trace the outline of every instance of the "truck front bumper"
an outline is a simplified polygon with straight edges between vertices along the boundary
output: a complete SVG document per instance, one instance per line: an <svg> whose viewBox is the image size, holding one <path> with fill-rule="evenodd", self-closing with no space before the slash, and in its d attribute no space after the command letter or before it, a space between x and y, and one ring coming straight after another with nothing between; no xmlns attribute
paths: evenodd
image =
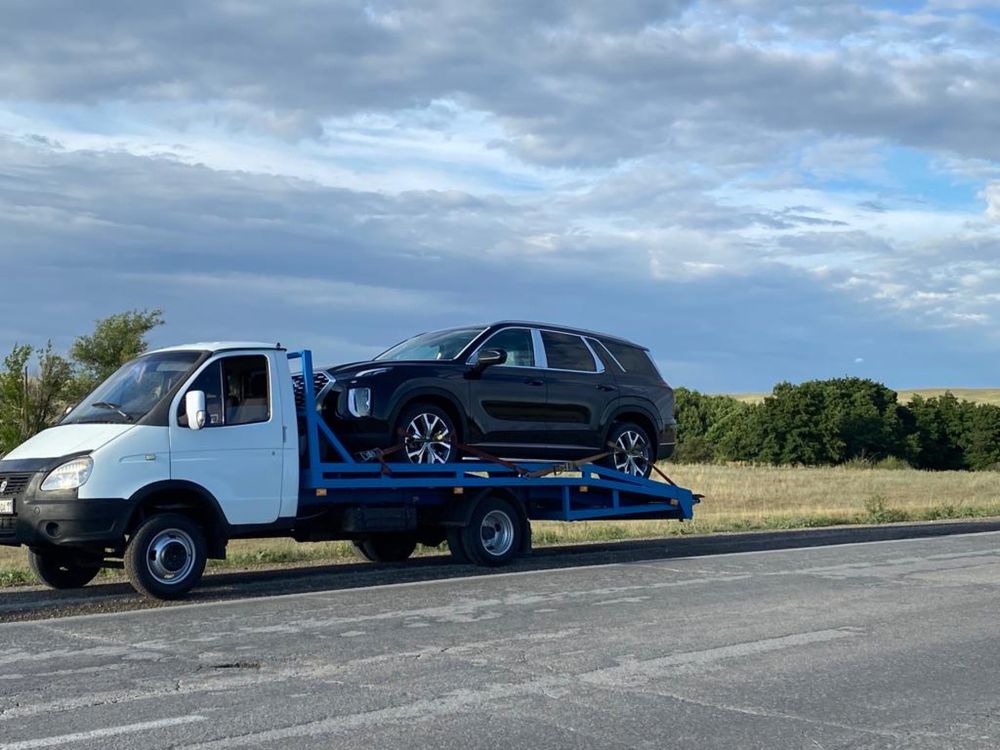
<svg viewBox="0 0 1000 750"><path fill-rule="evenodd" d="M119 547L123 541L126 527L132 515L133 503L123 499L79 499L76 491L51 492L41 493L38 488L44 474L34 476L23 493L14 499L14 515L0 515L0 545L25 545L31 547L57 547L90 548Z"/></svg>

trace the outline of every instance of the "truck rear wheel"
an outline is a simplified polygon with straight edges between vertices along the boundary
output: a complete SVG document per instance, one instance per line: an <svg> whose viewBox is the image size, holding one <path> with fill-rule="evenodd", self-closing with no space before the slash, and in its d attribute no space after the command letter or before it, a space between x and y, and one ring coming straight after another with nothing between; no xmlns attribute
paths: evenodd
<svg viewBox="0 0 1000 750"><path fill-rule="evenodd" d="M355 548L368 560L372 562L401 562L409 558L415 549L417 542L415 535L402 533L404 534L382 534L365 539L353 541Z"/></svg>
<svg viewBox="0 0 1000 750"><path fill-rule="evenodd" d="M198 524L186 516L174 513L166 513L153 516L140 525L126 547L124 558L125 571L132 586L140 593L155 599L177 599L188 593L201 579L207 560L207 551L204 533Z"/></svg>
<svg viewBox="0 0 1000 750"><path fill-rule="evenodd" d="M45 550L29 549L28 558L29 566L34 575L42 582L53 589L72 589L82 587L94 579L100 570L100 565L96 562L92 564L82 563L71 553L60 550Z"/></svg>
<svg viewBox="0 0 1000 750"><path fill-rule="evenodd" d="M487 495L476 504L468 525L461 529L461 547L471 562L479 565L493 567L507 564L517 556L524 546L524 537L526 526L520 513L511 502L501 497Z"/></svg>

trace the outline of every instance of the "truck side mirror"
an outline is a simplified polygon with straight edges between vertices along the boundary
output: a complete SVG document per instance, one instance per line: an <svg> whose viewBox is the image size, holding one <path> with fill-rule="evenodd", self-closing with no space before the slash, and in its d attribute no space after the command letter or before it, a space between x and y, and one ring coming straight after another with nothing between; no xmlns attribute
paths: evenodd
<svg viewBox="0 0 1000 750"><path fill-rule="evenodd" d="M193 430L199 430L204 427L207 421L207 415L206 396L204 391L189 391L185 397L185 414L187 418L188 427Z"/></svg>
<svg viewBox="0 0 1000 750"><path fill-rule="evenodd" d="M479 352L475 362L474 367L477 372L481 372L487 368L492 366L504 364L507 360L507 352L503 349L487 349Z"/></svg>

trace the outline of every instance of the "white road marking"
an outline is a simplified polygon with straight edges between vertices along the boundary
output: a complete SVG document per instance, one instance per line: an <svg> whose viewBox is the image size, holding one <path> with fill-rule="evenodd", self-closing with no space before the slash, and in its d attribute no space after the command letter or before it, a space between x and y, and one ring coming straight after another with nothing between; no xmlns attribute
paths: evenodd
<svg viewBox="0 0 1000 750"><path fill-rule="evenodd" d="M0 744L0 750L31 750L35 748L55 747L70 743L81 742L175 726L195 723L207 720L207 717L199 715L189 715L180 717L164 719L74 733L42 738Z"/></svg>
<svg viewBox="0 0 1000 750"><path fill-rule="evenodd" d="M862 635L863 629L847 627L806 632L690 652L669 655L647 660L637 660L616 666L597 669L582 673L547 676L519 683L504 683L490 684L475 690L464 689L451 691L445 695L387 708L335 717L259 732L227 737L191 747L195 750L210 750L278 742L282 746L295 746L290 740L316 737L385 726L389 723L426 721L481 708L491 703L533 695L551 695L555 691L578 689L581 682L597 687L615 687L622 684L634 685L637 680L658 678L674 668L692 665L700 666L720 660L753 656L812 644L828 642Z"/></svg>
<svg viewBox="0 0 1000 750"><path fill-rule="evenodd" d="M186 611L191 609L248 604L260 605L265 602L291 599L316 598L353 594L360 590L366 592L400 588L443 585L466 582L483 582L503 578L570 573L583 570L597 570L606 568L627 567L634 563L597 564L484 574L374 585L357 588L349 588L270 595L157 607L143 609L48 618L30 621L0 623L0 630L54 622L62 623L129 616L145 616ZM1000 531L985 531L909 538L814 545L810 546L682 556L663 558L673 564L684 560L711 559L738 556L807 552L815 550L923 542L947 541L953 539L987 537L1000 535ZM639 564L648 564L653 561L646 560ZM717 537L723 540L726 535L722 534ZM205 579L206 583L212 582L210 577ZM84 595L80 601L89 601Z"/></svg>

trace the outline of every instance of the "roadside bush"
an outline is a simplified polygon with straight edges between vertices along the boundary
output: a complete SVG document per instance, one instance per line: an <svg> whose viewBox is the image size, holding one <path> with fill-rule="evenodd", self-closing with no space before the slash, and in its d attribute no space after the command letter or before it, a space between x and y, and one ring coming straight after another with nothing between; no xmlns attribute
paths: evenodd
<svg viewBox="0 0 1000 750"><path fill-rule="evenodd" d="M866 521L870 523L876 524L896 522L906 520L906 514L902 511L888 507L886 496L880 494L876 494L869 497L864 500L864 505Z"/></svg>
<svg viewBox="0 0 1000 750"><path fill-rule="evenodd" d="M848 465L860 468L951 470L988 470L1000 466L1000 406L961 401L950 393L930 399L917 396L907 405L899 405L896 392L877 382L858 378L842 378L797 384L781 383L759 404L748 404L727 396L710 396L682 388L677 390L678 445L676 462L739 462L776 465Z"/></svg>

